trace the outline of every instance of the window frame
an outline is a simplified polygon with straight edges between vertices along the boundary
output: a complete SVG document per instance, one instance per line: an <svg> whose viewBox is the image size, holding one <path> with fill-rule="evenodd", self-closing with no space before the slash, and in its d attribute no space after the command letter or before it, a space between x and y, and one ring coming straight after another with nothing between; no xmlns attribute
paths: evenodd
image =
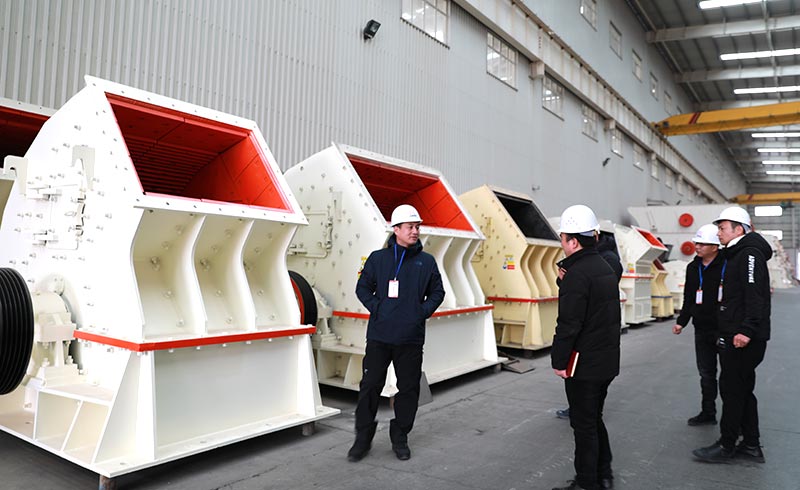
<svg viewBox="0 0 800 490"><path fill-rule="evenodd" d="M512 88L516 90L516 84L517 52L513 47L498 36L487 30L487 65L486 69L488 74L493 77ZM510 81L502 78L501 73L494 73L490 67L490 55L493 54L498 57L498 67L502 73L502 64L510 74ZM499 50L493 46L496 44ZM507 54L502 53L505 51Z"/></svg>
<svg viewBox="0 0 800 490"><path fill-rule="evenodd" d="M609 25L609 46L616 55L622 60L622 33L610 20Z"/></svg>
<svg viewBox="0 0 800 490"><path fill-rule="evenodd" d="M650 171L651 178L652 178L657 181L659 181L659 169L660 163L657 158L652 158L651 160Z"/></svg>
<svg viewBox="0 0 800 490"><path fill-rule="evenodd" d="M623 133L620 129L615 127L611 132L611 152L624 159L623 148L624 137Z"/></svg>
<svg viewBox="0 0 800 490"><path fill-rule="evenodd" d="M564 95L564 87L557 81L549 76L545 76L542 85L542 107L546 110L564 121L563 109ZM544 92L548 90L554 95L550 97ZM549 100L554 100L555 102L549 104Z"/></svg>
<svg viewBox="0 0 800 490"><path fill-rule="evenodd" d="M451 9L450 0L402 0L401 5L401 19L443 45L447 46L448 44L450 13ZM423 12L417 16L413 15L415 3L423 5ZM428 20L425 15L433 15L433 32L428 31ZM438 33L437 26L443 18L443 28L441 38L437 35ZM432 9L430 14L428 14L428 8ZM439 7L444 5L444 11ZM419 22L416 21L417 17L421 19Z"/></svg>
<svg viewBox="0 0 800 490"><path fill-rule="evenodd" d="M644 163L646 158L646 154L644 148L634 142L633 145L633 165L640 170L644 171Z"/></svg>
<svg viewBox="0 0 800 490"><path fill-rule="evenodd" d="M582 133L595 141L598 141L598 126L599 114L587 104L583 103L582 106Z"/></svg>
<svg viewBox="0 0 800 490"><path fill-rule="evenodd" d="M636 79L643 83L643 61L641 57L635 50L631 50L632 54L632 62L633 64L632 71Z"/></svg>
<svg viewBox="0 0 800 490"><path fill-rule="evenodd" d="M659 82L658 78L654 75L652 71L650 73L650 91L651 95L655 100L659 100L658 92L659 90Z"/></svg>
<svg viewBox="0 0 800 490"><path fill-rule="evenodd" d="M579 11L582 16L589 24L594 30L597 30L597 0L581 0L579 7Z"/></svg>

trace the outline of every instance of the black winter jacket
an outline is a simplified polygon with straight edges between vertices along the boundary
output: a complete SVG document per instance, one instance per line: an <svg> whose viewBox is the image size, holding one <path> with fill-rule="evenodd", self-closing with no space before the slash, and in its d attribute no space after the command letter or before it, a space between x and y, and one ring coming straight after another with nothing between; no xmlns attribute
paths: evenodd
<svg viewBox="0 0 800 490"><path fill-rule="evenodd" d="M702 259L696 256L687 266L685 278L683 303L680 314L676 322L684 328L691 318L696 331L707 332L716 332L718 328L718 320L719 304L717 300L721 273L724 260L723 253L718 253L714 260L709 264L702 273L703 281L703 291L702 304L697 305L696 300L697 292L700 288L700 268L702 268Z"/></svg>
<svg viewBox="0 0 800 490"><path fill-rule="evenodd" d="M445 294L440 273L433 256L422 251L422 243L418 242L407 249L396 244L396 239L393 234L389 239L386 248L372 252L365 263L356 286L357 297L370 313L367 331L367 339L395 345L410 344L425 344L425 320L431 316L443 301ZM399 291L398 298L388 298L389 281L394 279L397 268L404 250L405 254L396 277L399 282ZM397 255L397 262L395 258L395 246Z"/></svg>
<svg viewBox="0 0 800 490"><path fill-rule="evenodd" d="M770 314L771 310L770 281L767 264L772 255L772 250L768 242L757 232L746 233L734 246L723 248L723 255L727 262L722 280L723 284L723 297L720 305L719 320L720 336L730 339L740 333L752 339L770 340Z"/></svg>
<svg viewBox="0 0 800 490"><path fill-rule="evenodd" d="M620 356L620 331L621 325L618 280L614 271L595 249L585 249L576 252L562 261L559 265L567 271L560 283L557 325L551 350L551 364L554 369L561 370L566 369L571 352L575 350L579 352L577 367L573 377L577 379L611 379L619 374Z"/></svg>

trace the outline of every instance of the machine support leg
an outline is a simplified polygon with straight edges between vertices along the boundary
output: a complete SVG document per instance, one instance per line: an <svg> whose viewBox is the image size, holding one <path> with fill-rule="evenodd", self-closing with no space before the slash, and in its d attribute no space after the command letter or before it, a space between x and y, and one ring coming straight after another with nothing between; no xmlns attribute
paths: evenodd
<svg viewBox="0 0 800 490"><path fill-rule="evenodd" d="M310 436L314 434L315 432L315 422L309 422L302 425L302 436Z"/></svg>
<svg viewBox="0 0 800 490"><path fill-rule="evenodd" d="M111 478L101 475L99 477L99 483L98 490L116 490L117 488L116 480L113 478Z"/></svg>

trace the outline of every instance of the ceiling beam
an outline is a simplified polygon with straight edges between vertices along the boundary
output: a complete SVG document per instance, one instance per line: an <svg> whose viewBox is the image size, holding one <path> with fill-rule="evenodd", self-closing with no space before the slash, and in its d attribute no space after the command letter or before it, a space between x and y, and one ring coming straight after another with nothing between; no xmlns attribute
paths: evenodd
<svg viewBox="0 0 800 490"><path fill-rule="evenodd" d="M789 65L790 66L765 67L759 67L741 68L717 70L704 70L690 71L675 75L675 81L678 83L707 82L725 80L730 80L777 77L794 76L800 75L800 65Z"/></svg>
<svg viewBox="0 0 800 490"><path fill-rule="evenodd" d="M721 37L762 33L770 31L789 30L800 26L800 15L766 19L766 23L763 19L703 25L671 28L655 30L647 33L647 42L651 43L713 37Z"/></svg>

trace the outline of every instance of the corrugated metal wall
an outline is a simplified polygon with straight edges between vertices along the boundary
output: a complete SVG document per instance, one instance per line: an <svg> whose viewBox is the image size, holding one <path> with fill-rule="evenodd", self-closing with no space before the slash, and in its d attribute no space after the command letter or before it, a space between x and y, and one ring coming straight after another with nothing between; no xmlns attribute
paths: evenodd
<svg viewBox="0 0 800 490"><path fill-rule="evenodd" d="M566 122L554 124L553 115L541 108L541 81L528 79L528 61L519 57L516 90L486 74L486 28L452 1L447 47L401 19L401 0L232 0L0 0L0 96L57 109L83 86L82 75L89 74L255 120L284 170L335 141L439 168L459 193L486 182L530 194L532 187L542 190L533 196L549 215L557 214L579 196L594 196L599 184L618 199L597 201L598 214L620 221L627 221L626 205L644 204L648 197L671 202L682 197L661 185L655 190L649 176L630 165L630 146L626 165L611 171L594 164L595 155L609 153L606 135L594 142L579 133L580 99L568 93L565 103ZM375 39L364 42L360 32L370 18L383 23ZM565 174L579 177L565 182Z"/></svg>

